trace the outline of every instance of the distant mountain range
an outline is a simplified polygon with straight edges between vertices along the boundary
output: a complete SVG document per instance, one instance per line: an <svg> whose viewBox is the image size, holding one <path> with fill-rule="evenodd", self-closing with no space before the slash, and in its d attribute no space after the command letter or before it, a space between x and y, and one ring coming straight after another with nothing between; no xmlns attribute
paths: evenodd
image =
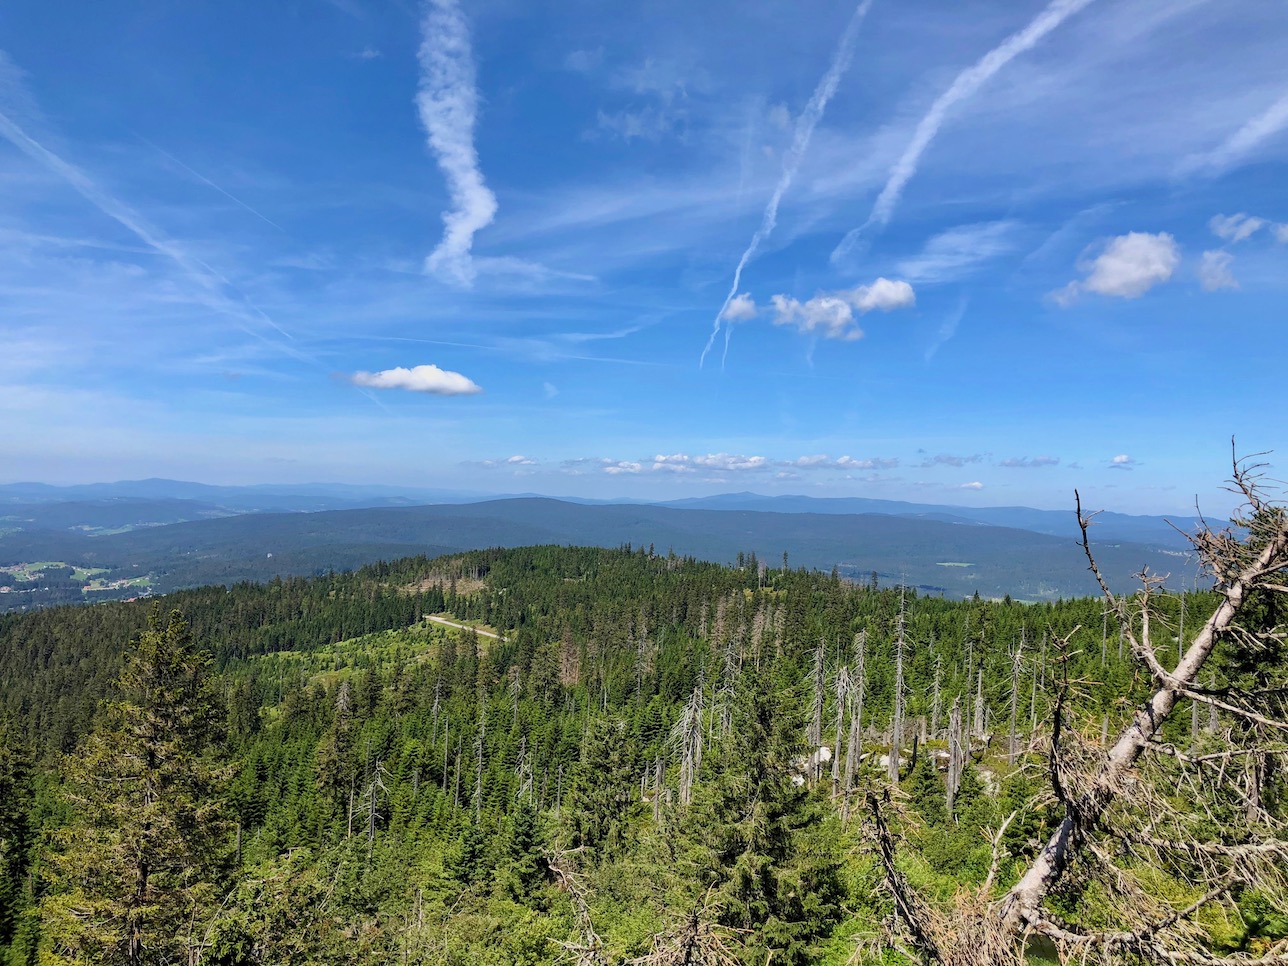
<svg viewBox="0 0 1288 966"><path fill-rule="evenodd" d="M547 543L642 547L726 563L753 555L777 568L785 552L791 565L832 570L855 580L910 584L928 593L1042 600L1089 594L1096 590L1078 545L1075 514L1020 507L973 508L853 498L771 497L739 493L654 504L577 501L530 496L482 500L465 493L324 485L292 487L220 487L160 480L70 487L21 484L0 485L0 567L54 561L98 571L99 586L122 585L94 592L95 599L138 591L123 582L144 575L153 591L353 568L367 562L421 553L433 556L472 548ZM1144 565L1190 586L1194 571L1181 530L1193 530L1196 520L1104 513L1093 532L1099 564L1114 584L1126 588ZM0 610L44 602L38 584L10 579ZM65 582L54 600L75 599L75 585Z"/></svg>

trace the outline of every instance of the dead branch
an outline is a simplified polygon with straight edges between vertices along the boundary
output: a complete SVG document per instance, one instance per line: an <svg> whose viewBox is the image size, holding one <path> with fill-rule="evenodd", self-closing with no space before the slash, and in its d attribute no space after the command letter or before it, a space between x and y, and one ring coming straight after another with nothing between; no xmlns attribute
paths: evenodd
<svg viewBox="0 0 1288 966"><path fill-rule="evenodd" d="M1118 616L1133 653L1149 671L1155 690L1135 713L1116 741L1102 753L1099 765L1073 789L1060 762L1061 703L1058 699L1053 732L1051 774L1056 793L1065 806L1065 815L1023 877L1000 902L995 912L1015 935L1031 929L1064 944L1105 947L1106 942L1126 951L1168 962L1221 962L1203 951L1162 946L1137 932L1082 934L1054 922L1041 905L1077 855L1094 855L1095 847L1087 848L1089 832L1102 828L1109 809L1119 800L1137 797L1136 765L1146 748L1159 747L1155 736L1181 697L1200 701L1263 727L1288 730L1287 723L1238 706L1197 688L1198 675L1219 641L1239 632L1235 622L1254 592L1282 587L1281 574L1288 565L1288 510L1265 501L1258 490L1260 465L1235 461L1232 484L1244 497L1249 511L1237 522L1247 537L1205 529L1193 538L1194 546L1215 578L1222 599L1171 671L1162 666L1150 638L1150 597L1160 580L1142 572L1142 588L1134 600L1141 633L1124 600L1112 592L1097 565L1088 539L1092 516L1083 512L1080 497L1074 494L1083 548L1108 607Z"/></svg>

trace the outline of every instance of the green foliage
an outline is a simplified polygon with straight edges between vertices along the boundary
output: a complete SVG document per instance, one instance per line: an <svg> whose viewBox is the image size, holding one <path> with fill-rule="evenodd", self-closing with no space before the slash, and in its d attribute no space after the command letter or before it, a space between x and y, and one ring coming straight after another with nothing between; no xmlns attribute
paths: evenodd
<svg viewBox="0 0 1288 966"><path fill-rule="evenodd" d="M66 959L127 963L162 962L185 958L216 908L227 869L227 826L221 793L225 771L206 754L217 735L217 715L203 676L208 662L194 651L187 624L176 611L163 623L158 609L131 650L120 679L121 699L105 706L99 725L64 762L63 782L74 817L59 833L50 868L53 890L41 904L43 935L53 955Z"/></svg>
<svg viewBox="0 0 1288 966"><path fill-rule="evenodd" d="M825 743L830 745L841 665L855 676L854 636L866 631L860 787L877 779L872 761L886 750L895 696L894 643L901 594L798 569L725 568L641 550L534 547L400 561L355 574L190 591L171 599L190 619L150 617L145 603L54 610L0 620L0 706L11 714L0 748L0 931L0 959L57 958L179 960L199 945L206 963L550 963L569 960L563 944L586 945L589 922L609 963L694 942L689 923L702 922L746 963L844 963L890 914L877 867L856 846L862 821L851 811L846 829L827 765L816 783L803 742L814 704L813 652L823 645ZM1019 731L1047 720L1056 661L1034 642L1081 626L1067 663L1088 713L1072 725L1091 730L1140 689L1108 628L1103 648L1100 603L1086 599L1036 606L906 595L906 733L932 715L932 687L940 683L940 723L901 782L900 851L920 888L943 898L988 876L992 836L1009 817L997 879L1005 883L1041 839L1048 813L1028 806L1045 777L1038 755L1012 764L977 737L950 816L933 752L942 748L947 706L959 696L969 718L981 669L986 718L1008 719L1015 641L1025 639ZM693 801L680 803L681 722L688 720ZM1282 926L1251 894L1244 917L1266 936ZM460 631L422 619L440 612L501 636ZM1095 892L1073 884L1066 895L1070 914ZM135 899L140 857L147 856L146 889ZM193 638L211 649L210 661L195 654Z"/></svg>

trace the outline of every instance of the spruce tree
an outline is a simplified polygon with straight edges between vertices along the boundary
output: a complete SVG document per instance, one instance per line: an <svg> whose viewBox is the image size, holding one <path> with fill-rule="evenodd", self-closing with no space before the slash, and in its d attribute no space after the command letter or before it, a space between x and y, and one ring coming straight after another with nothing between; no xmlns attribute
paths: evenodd
<svg viewBox="0 0 1288 966"><path fill-rule="evenodd" d="M839 877L840 859L833 845L839 836L835 815L828 811L819 792L798 781L803 749L795 724L799 695L786 689L775 690L770 679L748 669L740 682L732 733L713 756L710 780L701 787L683 825L683 868L690 907L710 910L747 963L802 963L811 961L817 941L826 936L839 916L843 890Z"/></svg>
<svg viewBox="0 0 1288 966"><path fill-rule="evenodd" d="M44 935L53 959L118 964L184 963L199 953L207 923L219 906L230 846L222 792L227 775L207 755L216 738L220 714L203 683L208 660L194 650L187 623L179 612L172 612L164 623L155 607L146 630L135 642L119 679L119 699L103 705L98 726L64 762L63 783L73 821L58 834L58 849L52 859L53 888L42 904Z"/></svg>

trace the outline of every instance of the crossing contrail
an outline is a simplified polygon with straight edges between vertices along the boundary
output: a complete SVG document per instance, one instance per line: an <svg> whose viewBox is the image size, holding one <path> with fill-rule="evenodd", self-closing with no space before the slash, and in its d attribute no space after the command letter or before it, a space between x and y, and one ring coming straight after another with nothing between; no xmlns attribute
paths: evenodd
<svg viewBox="0 0 1288 966"><path fill-rule="evenodd" d="M828 70L820 81L796 124L791 148L784 159L782 173L765 209L761 223L736 266L730 290L715 317L711 334L699 360L702 367L725 321L724 314L739 288L743 270L775 228L779 204L792 182L802 162L815 128L849 64L860 25L874 0L862 0L855 10L842 36ZM731 328L725 324L725 353L727 357Z"/></svg>

